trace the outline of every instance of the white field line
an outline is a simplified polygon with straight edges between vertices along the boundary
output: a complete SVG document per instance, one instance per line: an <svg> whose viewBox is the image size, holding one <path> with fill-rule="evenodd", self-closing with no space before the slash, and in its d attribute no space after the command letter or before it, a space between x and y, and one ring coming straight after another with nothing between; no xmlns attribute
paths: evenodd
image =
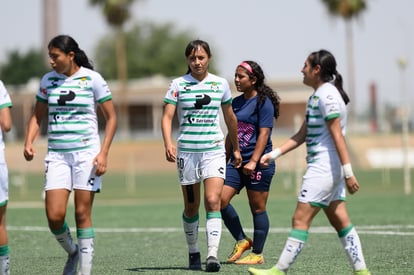
<svg viewBox="0 0 414 275"><path fill-rule="evenodd" d="M357 231L359 234L376 235L383 235L406 236L414 236L414 225L372 225L370 226L356 226ZM162 233L181 232L184 230L179 227L159 227L155 228L94 228L94 232L105 233ZM46 232L50 231L48 227L34 226L7 226L7 231L23 231L42 232ZM325 234L330 234L335 233L332 227L313 227L310 229L310 233ZM286 227L284 228L280 227L278 228L270 228L269 233L289 233L291 229ZM250 228L245 230L245 231L250 233L254 230ZM199 230L201 232L205 232L205 228L200 227Z"/></svg>

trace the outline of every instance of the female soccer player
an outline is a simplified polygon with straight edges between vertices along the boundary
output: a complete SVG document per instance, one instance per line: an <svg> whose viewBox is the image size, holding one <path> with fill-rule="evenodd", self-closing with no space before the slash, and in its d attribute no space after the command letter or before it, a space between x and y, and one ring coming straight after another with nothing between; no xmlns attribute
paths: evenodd
<svg viewBox="0 0 414 275"><path fill-rule="evenodd" d="M307 168L298 197L298 201L292 220L292 229L276 265L270 269L264 270L249 268L249 272L254 275L277 274L286 274L306 243L310 226L314 218L322 208L330 223L336 231L351 264L354 274L363 275L370 275L366 266L359 237L348 215L345 200L346 191L345 186L351 194L359 190L359 184L353 173L347 148L344 137L346 132L346 104L349 103L349 99L343 88L342 76L338 73L334 56L326 50L319 50L310 54L306 60L302 70L304 84L313 88L314 92L309 98L306 110L306 117L299 131L283 144L261 158L261 164L266 166L280 156L296 148L306 141L307 155Z"/></svg>
<svg viewBox="0 0 414 275"><path fill-rule="evenodd" d="M272 147L271 135L274 122L274 118L278 118L280 100L276 92L264 83L265 76L261 67L255 61L244 61L237 66L234 79L237 90L243 93L234 99L232 105L238 121L239 146L242 154L243 163L240 168L235 168L232 163L227 164L226 179L222 194L221 207L222 218L226 226L236 241L233 251L226 262L240 264L259 264L264 263L263 250L269 228L269 221L266 209L267 200L272 179L275 172L275 164L273 163L265 169L258 164L262 155L271 151ZM238 215L235 209L230 203L231 199L246 186L250 209L253 217L253 241L245 235ZM251 253L240 259L243 252L252 248ZM226 142L227 147L231 148L231 144Z"/></svg>
<svg viewBox="0 0 414 275"><path fill-rule="evenodd" d="M219 111L221 107L233 149L235 167L241 166L241 157L237 137L237 120L231 106L232 98L228 83L225 79L209 73L208 69L211 56L210 48L207 42L200 40L194 40L187 45L185 52L188 68L187 74L172 81L164 99L165 104L162 120L162 130L167 161L176 163L184 201L184 211L182 215L183 225L189 252L189 268L195 270L201 270L200 251L198 245L199 210L200 202L200 182L203 181L204 187L204 205L206 213L207 251L206 272L219 272L220 264L217 258L219 243L222 229L220 207L221 194L225 177L226 158L223 134L220 127ZM173 118L177 111L179 126L176 148L171 138Z"/></svg>
<svg viewBox="0 0 414 275"><path fill-rule="evenodd" d="M48 45L50 63L53 70L43 76L36 97L36 102L33 113L28 124L24 148L24 157L29 161L33 159L36 152L33 145L43 118L48 110L48 150L45 160L46 171L45 184L45 201L46 211L49 227L59 243L68 254L68 258L62 274L75 274L79 263L79 274L91 274L92 260L94 252L94 231L91 219L92 206L95 192L99 192L101 187L101 176L107 171L107 159L110 147L116 130L117 120L111 93L106 82L99 73L95 72L86 55L73 38L66 35L59 35L52 39ZM72 239L69 227L65 220L68 199L72 189L74 193L77 245ZM106 120L105 134L101 145L99 136L96 109L98 104Z"/></svg>
<svg viewBox="0 0 414 275"><path fill-rule="evenodd" d="M5 146L3 138L3 132L7 132L11 130L12 122L10 110L12 103L9 94L4 86L2 81L0 81L0 275L10 274L10 251L8 243L8 239L6 225L6 214L8 199L8 172L7 165L5 160L4 151Z"/></svg>

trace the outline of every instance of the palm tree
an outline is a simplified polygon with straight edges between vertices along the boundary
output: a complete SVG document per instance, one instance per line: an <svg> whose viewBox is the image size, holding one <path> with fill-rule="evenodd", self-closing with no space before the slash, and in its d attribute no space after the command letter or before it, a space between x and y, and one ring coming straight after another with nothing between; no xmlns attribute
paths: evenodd
<svg viewBox="0 0 414 275"><path fill-rule="evenodd" d="M108 24L114 28L116 32L116 48L117 76L119 83L119 87L120 95L119 99L120 109L119 111L120 115L120 123L121 133L124 137L129 135L129 119L126 99L128 74L127 69L125 38L124 25L130 18L130 7L135 0L90 0L91 5L101 5L105 17Z"/></svg>
<svg viewBox="0 0 414 275"><path fill-rule="evenodd" d="M334 16L338 16L344 19L346 24L346 40L347 58L348 60L347 64L348 66L349 94L351 101L355 99L355 88L354 65L353 36L352 27L352 19L358 17L367 7L366 0L321 0L328 10L330 14ZM355 111L354 108L355 104L351 104L349 108L349 117L351 124L354 122Z"/></svg>

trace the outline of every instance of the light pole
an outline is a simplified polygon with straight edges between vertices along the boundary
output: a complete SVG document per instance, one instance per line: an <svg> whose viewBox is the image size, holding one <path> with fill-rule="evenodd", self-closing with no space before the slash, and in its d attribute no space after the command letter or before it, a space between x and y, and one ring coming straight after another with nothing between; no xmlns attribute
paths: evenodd
<svg viewBox="0 0 414 275"><path fill-rule="evenodd" d="M411 194L411 184L410 174L409 151L409 119L408 102L408 98L406 98L405 75L405 70L407 66L407 60L404 56L397 59L400 70L401 80L401 112L402 134L402 142L403 164L403 170L404 192L406 195Z"/></svg>

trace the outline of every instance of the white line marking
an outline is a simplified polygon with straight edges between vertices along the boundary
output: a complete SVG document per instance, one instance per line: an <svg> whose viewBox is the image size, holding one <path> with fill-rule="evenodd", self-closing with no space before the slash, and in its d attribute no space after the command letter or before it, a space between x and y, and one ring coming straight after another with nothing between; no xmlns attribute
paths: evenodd
<svg viewBox="0 0 414 275"><path fill-rule="evenodd" d="M356 226L357 232L361 234L384 235L413 236L414 236L414 225L372 225L368 226ZM184 230L179 227L168 227L164 228L159 227L155 228L94 228L94 232L109 233L166 233L181 232ZM7 231L23 231L42 232L46 232L50 231L48 227L34 226L7 226ZM336 233L332 227L327 227L322 226L318 227L311 227L310 233L325 234L329 234ZM292 228L270 228L269 233L289 233ZM245 229L246 232L252 233L253 229ZM199 228L199 232L205 232L205 228Z"/></svg>

